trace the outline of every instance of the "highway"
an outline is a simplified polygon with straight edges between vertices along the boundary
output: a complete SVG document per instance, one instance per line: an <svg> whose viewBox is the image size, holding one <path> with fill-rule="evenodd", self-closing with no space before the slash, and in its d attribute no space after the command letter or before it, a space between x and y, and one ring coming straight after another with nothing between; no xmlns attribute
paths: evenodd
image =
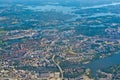
<svg viewBox="0 0 120 80"><path fill-rule="evenodd" d="M61 74L61 78L63 79L63 71L59 64L60 63L55 62L55 55L53 55L52 58L52 60L54 63L58 68Z"/></svg>

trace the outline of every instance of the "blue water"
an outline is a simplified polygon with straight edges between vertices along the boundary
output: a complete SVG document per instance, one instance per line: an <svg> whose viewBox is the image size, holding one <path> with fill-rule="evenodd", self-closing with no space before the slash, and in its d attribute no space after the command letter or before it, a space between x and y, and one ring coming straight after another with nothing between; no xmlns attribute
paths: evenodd
<svg viewBox="0 0 120 80"><path fill-rule="evenodd" d="M104 69L114 65L120 64L120 54L115 54L113 55L102 59L96 60L87 64L86 67L91 69L93 76L95 74L97 70Z"/></svg>

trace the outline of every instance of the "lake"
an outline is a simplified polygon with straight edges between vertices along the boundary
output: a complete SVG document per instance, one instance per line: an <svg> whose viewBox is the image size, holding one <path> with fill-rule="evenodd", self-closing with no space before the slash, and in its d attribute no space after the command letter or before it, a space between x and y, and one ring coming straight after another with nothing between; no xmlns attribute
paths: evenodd
<svg viewBox="0 0 120 80"><path fill-rule="evenodd" d="M91 69L93 77L95 75L96 71L102 69L115 65L120 64L120 54L114 54L114 55L104 58L97 60L91 62L85 65L86 67Z"/></svg>

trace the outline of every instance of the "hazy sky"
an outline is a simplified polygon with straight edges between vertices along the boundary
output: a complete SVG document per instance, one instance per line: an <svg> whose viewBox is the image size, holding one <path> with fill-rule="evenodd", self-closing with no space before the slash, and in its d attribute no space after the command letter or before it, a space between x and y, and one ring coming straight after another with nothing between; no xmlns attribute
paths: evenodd
<svg viewBox="0 0 120 80"><path fill-rule="evenodd" d="M11 4L15 3L16 5L16 3L21 4L34 5L44 4L53 3L59 3L61 5L65 5L69 6L67 5L72 6L89 6L93 5L91 6L96 5L109 4L120 1L120 0L0 0L0 4L7 3Z"/></svg>

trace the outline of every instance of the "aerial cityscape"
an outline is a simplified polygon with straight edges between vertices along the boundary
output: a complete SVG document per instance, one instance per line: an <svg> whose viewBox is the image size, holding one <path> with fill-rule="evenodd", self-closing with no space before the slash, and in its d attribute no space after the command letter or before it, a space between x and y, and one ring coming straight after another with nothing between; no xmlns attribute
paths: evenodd
<svg viewBox="0 0 120 80"><path fill-rule="evenodd" d="M0 80L120 80L120 0L63 0L0 0Z"/></svg>

